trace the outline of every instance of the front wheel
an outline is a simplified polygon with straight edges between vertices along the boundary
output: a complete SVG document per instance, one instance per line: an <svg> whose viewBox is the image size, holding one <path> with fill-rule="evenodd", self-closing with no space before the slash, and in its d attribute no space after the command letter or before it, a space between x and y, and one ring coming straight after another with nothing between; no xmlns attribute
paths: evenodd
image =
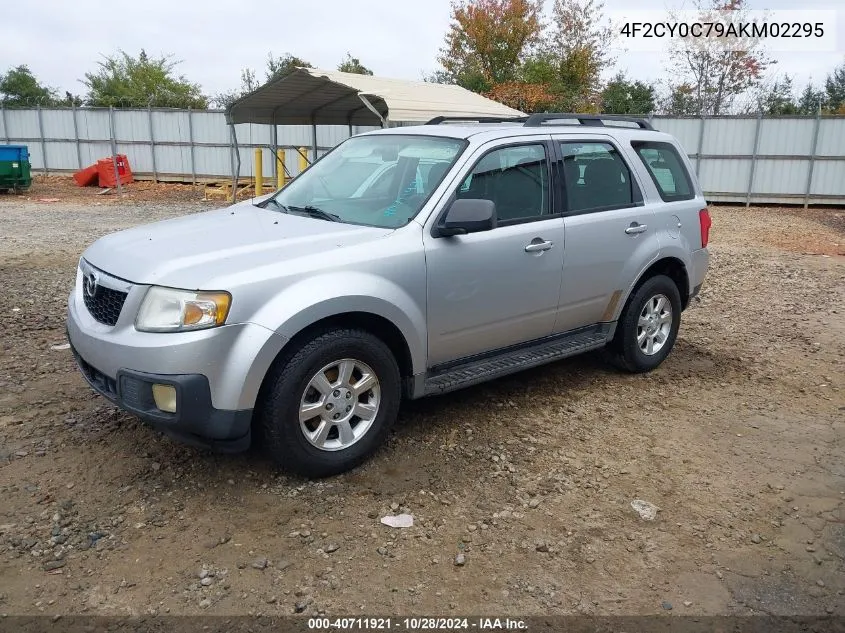
<svg viewBox="0 0 845 633"><path fill-rule="evenodd" d="M647 372L659 366L669 354L676 340L680 324L681 304L680 294L674 280L664 275L657 275L644 282L629 299L618 322L615 336L609 347L614 362L623 369L636 373Z"/></svg>
<svg viewBox="0 0 845 633"><path fill-rule="evenodd" d="M354 468L372 454L384 441L397 416L401 394L399 369L390 349L379 339L366 331L354 329L337 329L320 334L301 347L285 362L274 369L264 390L258 413L267 448L274 460L287 470L311 477L331 476Z"/></svg>

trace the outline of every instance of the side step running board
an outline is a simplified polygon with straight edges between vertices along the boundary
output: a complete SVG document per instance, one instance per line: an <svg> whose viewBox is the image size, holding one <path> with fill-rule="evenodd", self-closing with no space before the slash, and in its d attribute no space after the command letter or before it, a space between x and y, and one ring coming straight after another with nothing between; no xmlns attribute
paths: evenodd
<svg viewBox="0 0 845 633"><path fill-rule="evenodd" d="M477 360L471 360L435 373L429 372L425 380L424 395L436 395L459 389L579 354L591 350L601 348L607 344L609 331L605 325L588 330L542 340L531 345L503 351L502 353Z"/></svg>

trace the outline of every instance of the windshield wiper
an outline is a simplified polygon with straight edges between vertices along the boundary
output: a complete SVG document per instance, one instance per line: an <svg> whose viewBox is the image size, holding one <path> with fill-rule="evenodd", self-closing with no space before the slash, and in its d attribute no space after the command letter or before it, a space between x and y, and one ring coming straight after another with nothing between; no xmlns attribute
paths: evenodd
<svg viewBox="0 0 845 633"><path fill-rule="evenodd" d="M330 213L316 207L310 205L304 206L293 206L287 205L285 208L293 212L304 213L312 217L334 222L342 222L342 218L335 214Z"/></svg>

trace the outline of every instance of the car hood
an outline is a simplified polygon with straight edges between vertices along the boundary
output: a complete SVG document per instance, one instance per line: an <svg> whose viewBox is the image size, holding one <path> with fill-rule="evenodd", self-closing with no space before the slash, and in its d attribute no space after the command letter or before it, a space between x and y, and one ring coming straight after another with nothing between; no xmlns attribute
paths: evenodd
<svg viewBox="0 0 845 633"><path fill-rule="evenodd" d="M205 286L210 280L241 270L247 270L265 265L282 263L298 257L337 249L380 238L391 233L393 229L359 226L288 214L275 210L255 207L251 200L229 207L140 226L105 236L89 247L83 254L84 259L104 272L134 283L161 285L189 289L210 289Z"/></svg>

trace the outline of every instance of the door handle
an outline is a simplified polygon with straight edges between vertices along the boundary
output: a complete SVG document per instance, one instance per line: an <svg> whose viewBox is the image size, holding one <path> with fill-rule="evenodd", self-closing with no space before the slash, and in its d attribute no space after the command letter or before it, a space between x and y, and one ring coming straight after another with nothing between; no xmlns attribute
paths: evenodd
<svg viewBox="0 0 845 633"><path fill-rule="evenodd" d="M546 251L551 249L553 246L553 241L532 241L529 245L525 246L524 250L529 253Z"/></svg>
<svg viewBox="0 0 845 633"><path fill-rule="evenodd" d="M647 229L647 225L643 224L637 224L636 222L632 222L630 226L625 229L625 233L630 235L633 234L639 234L645 232Z"/></svg>

